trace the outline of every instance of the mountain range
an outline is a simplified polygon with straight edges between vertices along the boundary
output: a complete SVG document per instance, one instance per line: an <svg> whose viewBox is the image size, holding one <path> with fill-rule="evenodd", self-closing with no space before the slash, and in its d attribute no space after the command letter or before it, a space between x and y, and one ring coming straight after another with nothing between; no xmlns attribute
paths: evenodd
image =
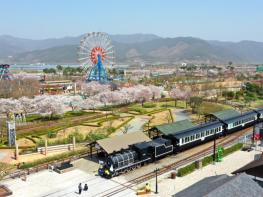
<svg viewBox="0 0 263 197"><path fill-rule="evenodd" d="M263 63L263 42L248 41L232 42L212 41L191 37L187 37L165 38L157 36L153 34L133 34L129 35L110 35L116 52L116 64L139 64L143 63L150 64L170 64L186 62L193 63L215 63L224 64L231 61L237 64L251 63L258 64ZM56 38L37 40L19 38L8 35L2 35L0 38L0 63L14 63L21 64L40 63L62 64L71 63L77 63L77 50L80 40L83 36Z"/></svg>

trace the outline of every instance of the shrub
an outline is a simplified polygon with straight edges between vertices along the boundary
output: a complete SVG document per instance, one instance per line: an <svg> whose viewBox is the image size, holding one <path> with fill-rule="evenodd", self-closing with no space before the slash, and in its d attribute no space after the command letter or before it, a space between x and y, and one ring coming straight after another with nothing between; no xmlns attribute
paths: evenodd
<svg viewBox="0 0 263 197"><path fill-rule="evenodd" d="M203 167L208 165L213 162L213 154L212 156L208 156L202 159L202 165Z"/></svg>
<svg viewBox="0 0 263 197"><path fill-rule="evenodd" d="M73 135L75 137L75 141L78 142L83 142L85 139L83 135L83 134L80 133L76 131L77 132L75 132L71 134L69 134L68 139L68 141L72 142L73 140Z"/></svg>
<svg viewBox="0 0 263 197"><path fill-rule="evenodd" d="M32 141L32 142L36 144L37 143L35 139L32 138L32 136L26 136L25 138Z"/></svg>
<svg viewBox="0 0 263 197"><path fill-rule="evenodd" d="M54 141L48 141L48 145L52 146L53 145L67 144L72 143L72 139L71 142L68 138L64 138L62 139L58 139Z"/></svg>
<svg viewBox="0 0 263 197"><path fill-rule="evenodd" d="M236 151L240 150L243 146L243 144L241 143L237 143L239 144L236 144L231 147L224 150L223 155L226 156Z"/></svg>
<svg viewBox="0 0 263 197"><path fill-rule="evenodd" d="M12 165L6 163L0 162L0 180L4 177L11 171L16 167Z"/></svg>
<svg viewBox="0 0 263 197"><path fill-rule="evenodd" d="M155 103L145 103L143 106L143 108L153 108L157 106Z"/></svg>
<svg viewBox="0 0 263 197"><path fill-rule="evenodd" d="M40 139L39 140L36 144L38 146L44 146L45 144L44 138L43 140L42 138Z"/></svg>
<svg viewBox="0 0 263 197"><path fill-rule="evenodd" d="M106 138L108 136L106 134L98 132L90 132L88 135L87 133L86 140L92 141L95 141Z"/></svg>
<svg viewBox="0 0 263 197"><path fill-rule="evenodd" d="M32 148L23 149L19 151L19 154L24 155L22 154L27 154L37 152L37 151L36 147L32 147Z"/></svg>
<svg viewBox="0 0 263 197"><path fill-rule="evenodd" d="M109 127L108 129L107 127L107 135L109 135L117 130L113 127Z"/></svg>
<svg viewBox="0 0 263 197"><path fill-rule="evenodd" d="M179 169L178 172L178 176L181 177L186 175L192 172L196 169L195 163L192 163L184 167ZM223 155L226 156L236 151L241 149L243 146L243 144L241 143L237 143L239 144L236 144L229 148L225 149ZM213 162L213 155L209 156L208 156L202 159L202 166L205 166Z"/></svg>
<svg viewBox="0 0 263 197"><path fill-rule="evenodd" d="M191 173L192 172L196 169L195 163L192 163L184 167L179 169L178 172L178 176L181 177Z"/></svg>
<svg viewBox="0 0 263 197"><path fill-rule="evenodd" d="M49 131L47 135L49 139L50 138L54 138L58 135L57 134L56 132Z"/></svg>
<svg viewBox="0 0 263 197"><path fill-rule="evenodd" d="M141 108L142 107L135 107L131 108L131 110L137 112L141 114L147 113L147 111L146 110Z"/></svg>

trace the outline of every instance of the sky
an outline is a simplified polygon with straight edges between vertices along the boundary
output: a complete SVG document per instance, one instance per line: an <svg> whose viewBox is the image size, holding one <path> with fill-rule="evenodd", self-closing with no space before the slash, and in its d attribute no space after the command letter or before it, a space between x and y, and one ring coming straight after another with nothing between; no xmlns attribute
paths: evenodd
<svg viewBox="0 0 263 197"><path fill-rule="evenodd" d="M41 0L0 0L0 6L1 10L0 15L0 35L10 35L18 37L34 39L57 38L68 36L77 36L88 32L101 31L111 34L119 34L150 33L165 37L191 36L209 40L234 41L246 40L263 41L263 0L158 0Z"/></svg>

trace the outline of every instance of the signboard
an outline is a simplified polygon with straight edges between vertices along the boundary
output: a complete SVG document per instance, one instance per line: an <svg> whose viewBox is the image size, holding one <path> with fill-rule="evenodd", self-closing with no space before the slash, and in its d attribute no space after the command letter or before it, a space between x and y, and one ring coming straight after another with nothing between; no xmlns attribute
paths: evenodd
<svg viewBox="0 0 263 197"><path fill-rule="evenodd" d="M263 72L263 66L257 66L256 69L257 72Z"/></svg>
<svg viewBox="0 0 263 197"><path fill-rule="evenodd" d="M9 146L15 146L16 142L16 133L15 126L15 122L11 122L7 121L7 130L8 142Z"/></svg>

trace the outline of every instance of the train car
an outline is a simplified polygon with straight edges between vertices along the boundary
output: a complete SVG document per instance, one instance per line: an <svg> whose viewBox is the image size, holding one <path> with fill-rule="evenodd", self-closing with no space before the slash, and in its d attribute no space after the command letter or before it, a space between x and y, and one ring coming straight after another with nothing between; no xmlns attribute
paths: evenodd
<svg viewBox="0 0 263 197"><path fill-rule="evenodd" d="M110 178L119 174L127 171L132 170L145 164L151 162L164 156L172 153L176 153L199 145L200 144L210 141L222 135L226 135L243 129L256 124L263 121L263 108L247 112L240 115L223 120L218 120L211 122L206 123L172 134L167 135L162 138L157 138L149 142L143 142L135 144L129 146L129 149L123 151L115 154L108 157L105 164L99 170L99 175ZM262 139L263 135L263 128L259 131L260 139Z"/></svg>
<svg viewBox="0 0 263 197"><path fill-rule="evenodd" d="M174 152L180 152L182 151L206 142L209 141L222 134L224 124L219 121L215 121L213 122L205 123L179 132L171 135L168 135L167 138L172 140L172 142L174 146Z"/></svg>
<svg viewBox="0 0 263 197"><path fill-rule="evenodd" d="M135 169L145 164L153 161L171 153L173 153L173 146L170 140L166 139L158 138L148 142L143 142L131 145L129 149L125 150L122 152L109 156L106 161L104 165L98 170L98 174L103 177L110 178L118 175Z"/></svg>
<svg viewBox="0 0 263 197"><path fill-rule="evenodd" d="M254 110L257 114L258 112L258 122L263 122L263 108L258 109Z"/></svg>
<svg viewBox="0 0 263 197"><path fill-rule="evenodd" d="M248 111L250 112L246 112L241 115L230 118L223 121L225 124L226 129L225 130L225 134L227 134L235 132L253 125L257 122L258 118L258 113L254 111Z"/></svg>
<svg viewBox="0 0 263 197"><path fill-rule="evenodd" d="M162 138L157 138L152 141L148 142L143 142L132 145L132 149L137 151L139 153L139 157L142 159L143 159L150 156L152 158L152 162L153 161L166 155L170 153L173 153L173 146L170 140Z"/></svg>

